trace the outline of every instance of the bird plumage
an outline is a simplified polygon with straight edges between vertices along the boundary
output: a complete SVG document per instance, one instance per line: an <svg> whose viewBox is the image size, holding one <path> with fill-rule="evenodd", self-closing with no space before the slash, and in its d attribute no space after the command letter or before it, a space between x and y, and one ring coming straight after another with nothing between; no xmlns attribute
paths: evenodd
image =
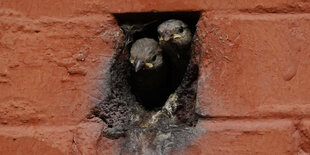
<svg viewBox="0 0 310 155"><path fill-rule="evenodd" d="M138 101L142 102L145 107L149 109L162 106L169 95L167 82L167 67L162 54L162 50L154 39L147 38L143 38L136 41L132 46L130 52L130 60L129 60L132 65L132 89Z"/></svg>
<svg viewBox="0 0 310 155"><path fill-rule="evenodd" d="M160 41L159 43L164 52L167 56L169 61L170 73L172 88L173 90L176 89L181 82L182 80L191 56L190 46L191 46L192 35L191 31L188 27L183 21L174 19L171 19L164 22L158 26L157 30L159 34Z"/></svg>

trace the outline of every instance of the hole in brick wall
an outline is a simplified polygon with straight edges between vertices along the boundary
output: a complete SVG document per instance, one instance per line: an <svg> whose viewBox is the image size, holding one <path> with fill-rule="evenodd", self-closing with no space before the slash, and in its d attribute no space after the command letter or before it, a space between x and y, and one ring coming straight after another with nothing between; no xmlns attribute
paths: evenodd
<svg viewBox="0 0 310 155"><path fill-rule="evenodd" d="M190 30L192 34L191 36L195 33L196 29L196 25L198 21L200 16L200 12L162 12L158 13L130 13L114 14L115 17L119 25L123 30L124 33L133 33L131 42L127 45L130 50L132 45L136 41L142 38L151 38L158 42L159 42L159 34L157 30L159 25L168 20L173 19L179 20L183 21L187 25ZM159 89L153 86L157 85L156 80L148 79L147 75L143 75L142 71L135 73L134 71L130 80L132 91L136 96L137 101L143 105L146 110L156 110L163 106L168 98L170 94L174 92L181 82L184 72L180 74L176 74L183 71L174 71L177 70L182 70L180 66L172 67L171 63L174 63L168 58L172 56L167 54L168 52L163 49L163 56L165 63L164 63L168 71L168 81L165 85L168 87L162 87L162 92L157 92L162 94L156 96L156 92L150 91L149 93L143 93L149 89ZM141 84L143 79L140 77L144 76L146 84L139 87L150 87L148 88L139 88L143 90L135 89L140 82ZM186 70L186 67L190 58L185 58L185 62L173 62L176 63L186 63L184 70ZM147 84L148 81L155 82L154 84ZM137 85L136 74L138 77L139 82ZM172 55L174 58L180 55ZM129 27L130 31L133 32L127 32ZM144 91L140 94L139 91ZM173 50L179 50L178 48ZM157 73L154 73L156 77ZM149 74L153 74L152 72ZM175 74L177 75L171 75Z"/></svg>
<svg viewBox="0 0 310 155"><path fill-rule="evenodd" d="M157 13L133 13L113 14L123 32L123 38L115 43L114 52L106 77L105 85L106 90L104 99L93 109L95 116L100 117L107 125L103 132L108 137L113 138L117 138L121 136L127 137L125 150L135 151L140 144L138 143L149 143L156 146L151 148L159 148L163 147L167 141L159 137L172 132L168 141L172 141L173 145L178 146L181 140L183 144L188 141L195 131L186 127L191 126L195 126L199 116L195 114L195 108L199 58L201 49L200 48L199 40L196 33L196 25L200 17L201 12L159 12ZM136 85L134 78L142 79L141 83L145 84L146 78L157 76L158 72L153 75L149 76L150 72L140 75L135 71L137 63L135 58L131 63L133 52L130 50L134 48L134 43L142 38L152 38L157 46L162 49L163 61L167 63L168 88L155 91L154 93L169 90L160 97L148 92L151 96L150 102L146 103L139 98L135 89ZM160 41L159 36L164 37L157 32L157 27L166 21L171 19L180 20L187 24L191 32L191 40L188 47L188 56L180 63L185 63L185 67L184 72L180 75L173 77L176 72L176 68L171 64L178 64L179 61L175 62L171 57L178 59L185 55L176 55L172 56L166 53L172 48L166 48ZM140 142L139 136L151 136L148 142ZM180 38L181 33L183 34L184 30L180 30L177 36L171 34L171 37ZM179 76L182 76L181 80L174 85L170 85ZM147 86L158 85L154 81L149 84L144 85L148 90ZM145 51L146 45L143 45L141 51ZM154 60L151 56L149 60ZM155 64L150 65L155 67ZM152 98L152 95L157 96Z"/></svg>

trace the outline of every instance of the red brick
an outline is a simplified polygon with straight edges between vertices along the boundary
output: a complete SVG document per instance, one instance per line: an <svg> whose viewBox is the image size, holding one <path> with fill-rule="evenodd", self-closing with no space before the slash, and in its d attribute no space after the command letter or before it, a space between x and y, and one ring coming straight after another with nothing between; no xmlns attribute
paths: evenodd
<svg viewBox="0 0 310 155"><path fill-rule="evenodd" d="M98 145L98 144L101 139L102 135L101 135L103 127L103 123L99 118L95 118L90 121L84 122L79 124L76 129L74 133L74 140L73 151L74 149L76 153L81 154L85 154L94 155L97 153ZM107 148L104 149L108 150Z"/></svg>
<svg viewBox="0 0 310 155"><path fill-rule="evenodd" d="M309 119L305 119L301 121L299 126L298 127L299 132L300 136L299 143L299 151L300 153L309 154L310 152L310 121Z"/></svg>
<svg viewBox="0 0 310 155"><path fill-rule="evenodd" d="M225 10L230 11L253 12L263 13L265 12L269 13L304 12L310 12L310 6L309 2L302 0L257 0L253 1L241 0L219 0L215 1L195 0L186 0L182 1L172 0L158 0L154 1L134 0L129 0L125 2L122 0L112 0L114 1L107 0L101 1L91 0L87 1L81 0L76 0L73 2L70 0L39 1L30 1L8 0L3 0L0 4L0 8L10 9L18 11L23 15L34 17L46 16L59 17L67 17L83 15L97 14L101 14L105 12L121 13L128 12L138 12L161 11L177 11L184 10L188 11L199 10L216 10L220 11Z"/></svg>
<svg viewBox="0 0 310 155"><path fill-rule="evenodd" d="M98 84L104 80L103 77L107 63L112 53L112 41L119 36L119 29L114 26L113 18L108 15L74 18L67 20L47 18L36 20L32 20L28 18L11 17L8 15L0 18L0 30L1 34L0 43L0 88L0 123L12 125L17 124L38 124L42 123L61 124L71 124L76 123L85 118L91 107L101 99L102 93L98 88Z"/></svg>
<svg viewBox="0 0 310 155"><path fill-rule="evenodd" d="M110 140L106 138L102 137L101 133L103 128L103 123L99 118L95 118L90 120L84 121L80 123L76 126L33 126L0 126L0 154L36 154L40 153L49 154L87 154L91 155L100 154L111 154L115 153L120 146L122 139L118 140Z"/></svg>
<svg viewBox="0 0 310 155"><path fill-rule="evenodd" d="M252 117L269 116L279 117L286 116L309 116L310 106L309 102L310 98L309 94L310 86L309 75L310 77L310 30L309 26L310 22L310 16L307 14L298 14L294 15L284 14L259 14L255 15L245 14L214 14L210 13L205 15L199 27L203 41L203 59L201 65L201 75L199 81L199 107L198 111L206 115L217 116L232 116L237 117L248 116Z"/></svg>
<svg viewBox="0 0 310 155"><path fill-rule="evenodd" d="M0 143L1 147L0 150L0 154L30 154L36 154L40 152L45 152L48 154L72 154L72 146L73 134L72 132L74 128L73 126L19 126L21 127L15 126L8 127L0 126Z"/></svg>
<svg viewBox="0 0 310 155"><path fill-rule="evenodd" d="M43 153L47 155L58 155L63 154L61 151L48 145L44 142L37 140L33 138L22 137L17 139L9 137L4 137L0 136L0 142L1 146L0 151L1 154L11 155L22 154L36 154Z"/></svg>
<svg viewBox="0 0 310 155"><path fill-rule="evenodd" d="M198 137L182 151L185 155L190 154L205 154L212 155L223 154L227 155L244 154L262 154L266 155L281 154L281 155L288 154L297 154L297 149L296 134L294 124L289 120L213 120L211 121L201 121L197 128L202 130L205 132L196 136ZM173 152L177 154L180 152Z"/></svg>
<svg viewBox="0 0 310 155"><path fill-rule="evenodd" d="M305 118L302 122L288 120L290 117L297 118L309 117L310 85L308 78L310 74L309 65L310 36L309 21L310 3L305 0L257 0L253 1L239 0L234 1L224 0L213 1L195 0L178 1L174 0L163 0L153 1L131 0L125 2L121 0L107 1L85 0L24 1L14 0L1 0L0 5L0 145L0 154L117 154L124 139L113 140L102 137L101 132L104 126L100 120L85 120L92 106L101 100L104 87L104 72L113 50L112 43L118 39L120 31L110 13L157 11L206 10L199 26L200 36L203 40L203 58L199 82L198 109L202 114L220 118L209 120L200 120L197 128L205 132L198 135L191 145L185 147L185 154L309 154L309 120ZM270 119L252 119L248 117L262 117Z"/></svg>

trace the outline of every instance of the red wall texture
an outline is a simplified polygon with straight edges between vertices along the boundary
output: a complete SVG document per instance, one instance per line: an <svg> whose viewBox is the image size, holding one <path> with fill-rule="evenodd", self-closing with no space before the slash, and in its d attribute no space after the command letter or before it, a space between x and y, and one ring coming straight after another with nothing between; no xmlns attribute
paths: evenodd
<svg viewBox="0 0 310 155"><path fill-rule="evenodd" d="M87 119L90 109L102 99L104 73L113 51L113 41L119 40L120 32L111 13L128 12L199 10L203 11L198 27L203 49L200 73L197 111L202 115L211 115L211 119L201 118L197 126L207 131L200 134L194 141L179 152L173 153L199 154L310 154L310 0L184 0L160 0L156 1L134 0L87 0L52 0L40 1L0 0L0 154L117 154L121 140L109 140L99 135L105 124L96 118Z"/></svg>

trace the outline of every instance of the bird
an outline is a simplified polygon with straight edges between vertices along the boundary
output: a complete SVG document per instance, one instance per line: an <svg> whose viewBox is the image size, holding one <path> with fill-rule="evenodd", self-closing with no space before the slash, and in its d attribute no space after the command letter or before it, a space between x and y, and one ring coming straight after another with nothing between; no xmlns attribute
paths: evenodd
<svg viewBox="0 0 310 155"><path fill-rule="evenodd" d="M167 55L168 61L169 61L170 73L171 88L174 90L179 86L182 81L185 72L191 56L191 52L190 48L192 40L192 34L187 24L180 20L174 19L169 19L160 24L157 28L157 31L159 35L159 44L162 49L164 54Z"/></svg>
<svg viewBox="0 0 310 155"><path fill-rule="evenodd" d="M131 77L132 85L132 92L136 95L137 101L141 102L144 107L149 110L162 106L167 98L169 94L168 90L167 67L164 58L162 54L162 50L159 45L158 42L153 39L149 38L142 38L135 41L132 45L130 52L130 56L129 60L131 64L132 68L132 79Z"/></svg>

